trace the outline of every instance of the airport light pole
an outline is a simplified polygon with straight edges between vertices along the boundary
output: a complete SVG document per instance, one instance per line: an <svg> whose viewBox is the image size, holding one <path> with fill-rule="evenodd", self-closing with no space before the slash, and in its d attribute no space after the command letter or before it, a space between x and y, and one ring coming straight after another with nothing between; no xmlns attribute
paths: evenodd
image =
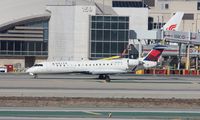
<svg viewBox="0 0 200 120"><path fill-rule="evenodd" d="M186 70L189 70L190 68L190 45L189 43L186 47L186 52L187 50L186 55L187 55L186 60Z"/></svg>
<svg viewBox="0 0 200 120"><path fill-rule="evenodd" d="M192 32L195 32L194 23L192 23Z"/></svg>
<svg viewBox="0 0 200 120"><path fill-rule="evenodd" d="M157 16L157 20L158 18L157 23L157 24L156 28L159 29L159 16Z"/></svg>
<svg viewBox="0 0 200 120"><path fill-rule="evenodd" d="M195 59L195 67L197 71L198 69L198 60L199 56L197 55Z"/></svg>
<svg viewBox="0 0 200 120"><path fill-rule="evenodd" d="M180 69L181 61L181 48L182 44L180 43L178 43L179 48L178 59L178 64L177 69L179 70Z"/></svg>
<svg viewBox="0 0 200 120"><path fill-rule="evenodd" d="M165 26L164 25L164 16L162 14L161 19L162 19L161 22L162 20L161 27Z"/></svg>
<svg viewBox="0 0 200 120"><path fill-rule="evenodd" d="M142 56L142 46L141 41L142 40L138 39L139 45L139 51L138 49L139 53L139 56L137 57L141 58Z"/></svg>
<svg viewBox="0 0 200 120"><path fill-rule="evenodd" d="M190 68L190 47L191 43L188 43L186 46L186 56L187 54L186 59L186 67L185 65L186 70L189 70ZM191 32L188 32L188 38L190 42L191 39Z"/></svg>

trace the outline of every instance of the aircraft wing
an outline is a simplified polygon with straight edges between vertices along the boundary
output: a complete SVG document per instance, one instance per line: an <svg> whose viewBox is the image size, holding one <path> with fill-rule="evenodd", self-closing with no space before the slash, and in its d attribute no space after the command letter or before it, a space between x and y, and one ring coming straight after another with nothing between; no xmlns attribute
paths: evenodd
<svg viewBox="0 0 200 120"><path fill-rule="evenodd" d="M118 59L122 57L120 56L114 56L110 57L99 59L100 60L109 60Z"/></svg>
<svg viewBox="0 0 200 120"><path fill-rule="evenodd" d="M105 70L101 69L103 70L93 70L88 72L91 74L116 74L121 73L125 73L127 72L123 70L109 69L103 69Z"/></svg>

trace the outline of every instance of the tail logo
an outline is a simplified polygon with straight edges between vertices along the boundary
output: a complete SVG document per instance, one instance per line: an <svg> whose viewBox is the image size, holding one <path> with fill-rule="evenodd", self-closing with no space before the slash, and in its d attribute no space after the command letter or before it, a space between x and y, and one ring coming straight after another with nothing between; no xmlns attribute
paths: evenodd
<svg viewBox="0 0 200 120"><path fill-rule="evenodd" d="M150 53L144 60L153 61L157 61L161 54L162 54L163 50L164 49L160 49L156 50L152 50Z"/></svg>
<svg viewBox="0 0 200 120"><path fill-rule="evenodd" d="M178 24L172 24L174 25L170 25L170 26L165 29L167 30L175 30L175 29L177 25Z"/></svg>
<svg viewBox="0 0 200 120"><path fill-rule="evenodd" d="M161 45L157 45L147 54L146 58L145 56L143 60L152 61L158 61L159 58L166 47L167 46Z"/></svg>

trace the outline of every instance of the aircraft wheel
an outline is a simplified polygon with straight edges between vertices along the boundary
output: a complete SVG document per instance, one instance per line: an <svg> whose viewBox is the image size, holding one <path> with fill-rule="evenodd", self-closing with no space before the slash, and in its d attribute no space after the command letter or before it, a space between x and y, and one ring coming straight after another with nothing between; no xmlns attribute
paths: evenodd
<svg viewBox="0 0 200 120"><path fill-rule="evenodd" d="M107 74L105 77L106 82L110 82L111 81L109 76Z"/></svg>
<svg viewBox="0 0 200 120"><path fill-rule="evenodd" d="M103 77L103 75L99 75L99 79L102 79Z"/></svg>
<svg viewBox="0 0 200 120"><path fill-rule="evenodd" d="M103 79L104 77L105 76L101 74L100 76L99 74L99 79Z"/></svg>

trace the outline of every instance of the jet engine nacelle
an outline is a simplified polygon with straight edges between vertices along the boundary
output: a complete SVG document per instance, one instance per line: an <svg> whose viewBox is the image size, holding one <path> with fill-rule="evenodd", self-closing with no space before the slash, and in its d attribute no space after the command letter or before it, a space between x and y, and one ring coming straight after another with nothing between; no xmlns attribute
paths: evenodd
<svg viewBox="0 0 200 120"><path fill-rule="evenodd" d="M128 62L128 66L137 66L139 64L139 60L135 59L129 59Z"/></svg>
<svg viewBox="0 0 200 120"><path fill-rule="evenodd" d="M155 67L157 64L157 62L151 61L141 61L143 62L143 66L144 68L148 68Z"/></svg>

